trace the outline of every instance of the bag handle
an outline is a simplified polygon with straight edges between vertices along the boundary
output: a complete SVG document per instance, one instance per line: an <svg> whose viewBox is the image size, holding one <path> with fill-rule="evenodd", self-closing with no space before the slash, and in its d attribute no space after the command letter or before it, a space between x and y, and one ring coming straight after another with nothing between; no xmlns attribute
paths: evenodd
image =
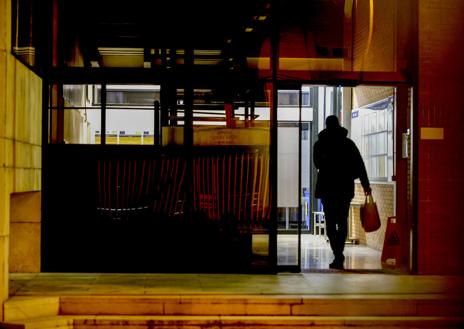
<svg viewBox="0 0 464 329"><path fill-rule="evenodd" d="M374 200L372 194L368 194L370 195L366 195L365 198L365 204L372 203L374 203Z"/></svg>

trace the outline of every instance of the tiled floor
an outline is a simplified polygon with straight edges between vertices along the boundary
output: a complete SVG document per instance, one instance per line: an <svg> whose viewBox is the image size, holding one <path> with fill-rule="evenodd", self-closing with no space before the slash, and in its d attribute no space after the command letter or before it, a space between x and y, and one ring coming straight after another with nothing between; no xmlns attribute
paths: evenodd
<svg viewBox="0 0 464 329"><path fill-rule="evenodd" d="M314 271L328 268L333 259L333 255L326 237L307 234L303 234L301 238L301 263L302 271ZM381 252L362 245L346 244L345 249L345 268L351 270L378 270L382 269L380 258L381 258ZM297 250L297 235L278 235L278 265L292 265L296 264Z"/></svg>

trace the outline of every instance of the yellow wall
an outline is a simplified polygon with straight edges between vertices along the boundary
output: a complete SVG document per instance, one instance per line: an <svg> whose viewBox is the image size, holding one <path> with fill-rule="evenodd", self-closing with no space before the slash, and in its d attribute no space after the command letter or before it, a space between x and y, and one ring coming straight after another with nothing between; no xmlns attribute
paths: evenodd
<svg viewBox="0 0 464 329"><path fill-rule="evenodd" d="M10 236L10 197L11 193L41 190L41 120L42 84L41 79L11 55L11 0L0 0L0 302L6 300L8 296L8 267ZM3 306L0 310L0 319L3 319Z"/></svg>
<svg viewBox="0 0 464 329"><path fill-rule="evenodd" d="M40 259L41 245L40 241L41 233L41 191L33 191L35 192L12 193L10 207L10 235L9 270L10 273L17 272L27 273L40 272Z"/></svg>

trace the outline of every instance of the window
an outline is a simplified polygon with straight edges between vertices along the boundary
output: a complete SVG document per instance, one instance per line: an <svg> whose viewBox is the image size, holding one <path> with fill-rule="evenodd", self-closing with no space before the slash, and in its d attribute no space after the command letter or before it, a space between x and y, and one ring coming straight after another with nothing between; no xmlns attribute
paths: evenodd
<svg viewBox="0 0 464 329"><path fill-rule="evenodd" d="M155 85L106 85L106 144L131 145L154 145L154 101L159 100L160 92L160 87ZM96 87L97 102L101 100L101 90Z"/></svg>
<svg viewBox="0 0 464 329"><path fill-rule="evenodd" d="M281 106L298 106L299 104L299 92L298 90L292 91L294 90L286 90L284 91L279 91L278 100L278 105Z"/></svg>
<svg viewBox="0 0 464 329"><path fill-rule="evenodd" d="M94 86L80 84L72 85L51 85L49 88L49 142L53 144L57 143L74 144L100 144L101 140L101 106L93 104L92 90Z"/></svg>
<svg viewBox="0 0 464 329"><path fill-rule="evenodd" d="M160 87L155 85L106 85L106 103L102 104L101 85L68 84L64 85L50 85L49 143L79 144L101 144L105 135L105 144L153 145L155 141L154 132L155 127L154 108L154 102L159 99ZM102 114L104 114L105 121L103 126ZM102 108L105 108L105 113L102 113Z"/></svg>
<svg viewBox="0 0 464 329"><path fill-rule="evenodd" d="M352 116L352 131L360 131L351 136L358 146L365 163L369 178L373 181L390 181L393 174L393 97L390 96L378 102L353 110L357 112L356 116Z"/></svg>

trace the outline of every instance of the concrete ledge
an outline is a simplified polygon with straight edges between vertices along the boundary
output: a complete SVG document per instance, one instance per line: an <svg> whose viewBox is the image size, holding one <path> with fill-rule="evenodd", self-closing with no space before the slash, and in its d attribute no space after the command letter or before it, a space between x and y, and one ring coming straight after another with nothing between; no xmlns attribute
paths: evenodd
<svg viewBox="0 0 464 329"><path fill-rule="evenodd" d="M21 323L0 323L0 328L11 329L111 329L122 328L126 329L145 328L162 328L171 329L180 328L184 329L227 328L233 329L256 328L274 329L295 328L344 328L348 327L383 328L464 328L464 317L431 317L365 316L116 316L90 316L58 316L30 319Z"/></svg>
<svg viewBox="0 0 464 329"><path fill-rule="evenodd" d="M59 313L59 297L15 297L11 298L4 303L4 318L5 322L11 322L30 319L30 318L34 318L58 315Z"/></svg>
<svg viewBox="0 0 464 329"><path fill-rule="evenodd" d="M93 329L97 326L99 329L108 328L114 329L119 327L130 328L188 328L192 329L213 328L223 328L223 327L240 329L247 328L263 328L270 329L318 327L342 328L351 327L386 328L422 328L426 327L441 328L461 328L464 323L464 318L432 317L290 317L274 316L276 317L262 316L234 317L230 316L205 316L201 317L183 316L147 317L125 317L121 318L115 317L106 317L98 316L93 318L75 318L74 323L74 329Z"/></svg>
<svg viewBox="0 0 464 329"><path fill-rule="evenodd" d="M30 320L22 324L8 323L0 323L0 328L9 329L111 329L123 328L125 329L160 328L172 329L179 328L185 329L224 328L234 329L255 328L275 329L292 328L344 328L348 327L381 328L462 328L464 324L464 317L343 317L330 316L324 317L294 317L276 316L272 317L266 316L183 316L108 316L55 316Z"/></svg>
<svg viewBox="0 0 464 329"><path fill-rule="evenodd" d="M32 319L18 323L15 322L11 323L0 323L0 328L11 329L73 329L74 323L74 319L70 317L65 317L55 316L53 317L48 317L42 318Z"/></svg>
<svg viewBox="0 0 464 329"><path fill-rule="evenodd" d="M289 296L215 296L70 296L61 296L60 301L60 315L150 315L154 316L185 315L198 316L202 315L233 316L258 316L262 315L275 316L371 316L458 316L464 314L464 306L461 299L457 297L436 295L375 295L371 296L361 295Z"/></svg>

